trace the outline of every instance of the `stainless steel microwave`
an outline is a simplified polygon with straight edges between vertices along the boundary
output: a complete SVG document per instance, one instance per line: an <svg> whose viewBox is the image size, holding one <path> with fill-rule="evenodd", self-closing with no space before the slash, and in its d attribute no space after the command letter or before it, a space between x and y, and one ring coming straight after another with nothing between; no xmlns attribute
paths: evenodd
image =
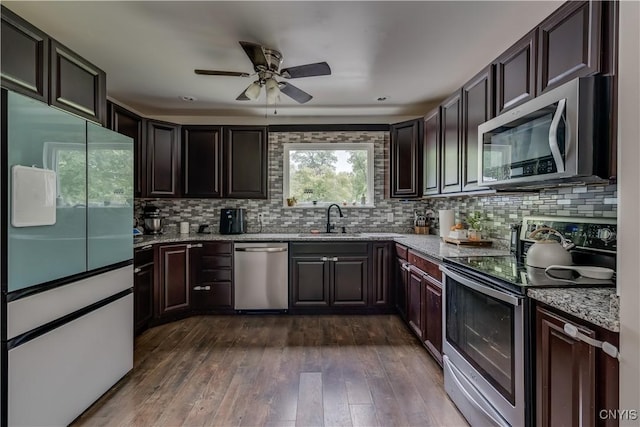
<svg viewBox="0 0 640 427"><path fill-rule="evenodd" d="M479 184L486 187L499 188L539 188L565 183L583 183L604 182L608 181L610 168L611 78L604 75L575 79L537 97L478 126L479 162Z"/></svg>

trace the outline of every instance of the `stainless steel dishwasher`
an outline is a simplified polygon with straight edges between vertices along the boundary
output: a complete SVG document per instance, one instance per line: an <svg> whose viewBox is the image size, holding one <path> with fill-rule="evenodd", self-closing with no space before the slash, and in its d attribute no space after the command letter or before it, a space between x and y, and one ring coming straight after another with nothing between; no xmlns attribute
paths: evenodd
<svg viewBox="0 0 640 427"><path fill-rule="evenodd" d="M234 309L239 310L288 310L288 243L234 243Z"/></svg>

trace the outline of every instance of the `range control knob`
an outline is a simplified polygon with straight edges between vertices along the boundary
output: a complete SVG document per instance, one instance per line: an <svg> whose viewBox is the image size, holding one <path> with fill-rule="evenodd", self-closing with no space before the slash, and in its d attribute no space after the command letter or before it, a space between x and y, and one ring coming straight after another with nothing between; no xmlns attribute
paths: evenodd
<svg viewBox="0 0 640 427"><path fill-rule="evenodd" d="M603 241L603 242L607 243L615 239L616 237L616 233L610 229L608 228L600 228L597 233L597 237Z"/></svg>

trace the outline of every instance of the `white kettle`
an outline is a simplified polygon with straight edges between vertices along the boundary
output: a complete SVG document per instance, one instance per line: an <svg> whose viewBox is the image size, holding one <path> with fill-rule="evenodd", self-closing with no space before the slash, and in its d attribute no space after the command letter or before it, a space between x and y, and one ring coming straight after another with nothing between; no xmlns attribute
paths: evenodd
<svg viewBox="0 0 640 427"><path fill-rule="evenodd" d="M533 267L545 269L552 265L572 265L572 257L569 250L575 246L572 242L564 238L562 234L551 228L542 227L529 234L529 238L534 239L537 234L541 232L546 231L559 237L560 242L554 239L550 239L548 234L545 239L537 240L528 250L526 256L526 265Z"/></svg>

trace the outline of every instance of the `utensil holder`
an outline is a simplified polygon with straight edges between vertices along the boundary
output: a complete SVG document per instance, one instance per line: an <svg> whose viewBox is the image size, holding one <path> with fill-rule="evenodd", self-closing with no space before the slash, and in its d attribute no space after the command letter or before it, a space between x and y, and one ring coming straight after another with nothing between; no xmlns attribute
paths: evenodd
<svg viewBox="0 0 640 427"><path fill-rule="evenodd" d="M429 234L429 227L427 226L414 226L414 230L415 234L420 234L425 235Z"/></svg>

